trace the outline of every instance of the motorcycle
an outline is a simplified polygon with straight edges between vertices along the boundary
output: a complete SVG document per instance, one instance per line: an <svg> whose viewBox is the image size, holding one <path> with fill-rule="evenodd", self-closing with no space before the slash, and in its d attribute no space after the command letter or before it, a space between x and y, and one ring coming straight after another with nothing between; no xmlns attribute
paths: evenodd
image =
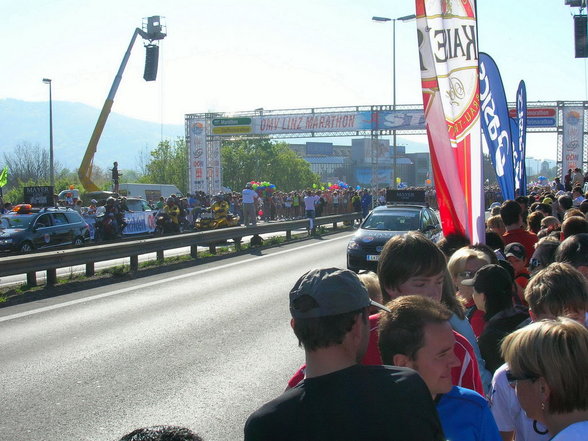
<svg viewBox="0 0 588 441"><path fill-rule="evenodd" d="M94 238L96 242L99 242L107 240L114 240L120 237L116 223L112 215L101 214L96 217L95 224L95 234Z"/></svg>
<svg viewBox="0 0 588 441"><path fill-rule="evenodd" d="M212 207L208 207L201 210L195 222L195 230L208 230L235 226L239 225L240 218L238 214L228 213L223 209L216 209Z"/></svg>
<svg viewBox="0 0 588 441"><path fill-rule="evenodd" d="M155 217L155 228L154 235L163 235L176 233L180 233L180 226L172 221L172 217L163 211L159 211Z"/></svg>

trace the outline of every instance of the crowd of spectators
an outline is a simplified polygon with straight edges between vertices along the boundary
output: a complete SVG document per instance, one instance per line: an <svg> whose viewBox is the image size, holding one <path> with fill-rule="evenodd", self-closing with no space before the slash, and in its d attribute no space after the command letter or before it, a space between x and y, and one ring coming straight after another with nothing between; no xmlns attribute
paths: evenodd
<svg viewBox="0 0 588 441"><path fill-rule="evenodd" d="M292 374L284 393L252 414L245 425L245 440L410 439L478 441L576 441L588 439L588 202L582 186L573 184L570 190L557 181L550 187L534 187L528 195L500 203L498 195L487 190L489 211L485 244L472 244L466 236L446 236L437 245L416 231L390 238L380 255L376 274L356 274L335 268L315 269L302 276L290 292L291 325L306 355L306 363ZM377 204L385 204L385 191L351 190L312 190L261 194L255 201L256 214L261 220L272 221L301 218L308 215L310 199L316 216L368 210ZM138 430L122 438L126 440L200 439L197 435L184 428L161 426ZM171 200L190 216L211 203L209 195L198 193ZM242 213L242 193L234 192L223 196L233 212ZM166 432L184 433L185 438L163 438ZM152 208L162 209L171 202L161 199ZM428 199L435 200L434 190L426 189ZM93 200L88 209L99 211Z"/></svg>
<svg viewBox="0 0 588 441"><path fill-rule="evenodd" d="M245 427L245 440L294 439L312 439L332 424L338 424L337 438L326 436L317 439L353 439L348 436L379 422L377 411L367 415L353 406L364 407L364 393L334 387L349 376L354 385L361 373L352 360L337 359L340 363L329 363L327 356L355 349L352 336L365 320L368 345L360 352L356 361L365 366L386 365L417 370L431 394L445 439L473 440L576 441L588 439L588 240L587 202L576 186L570 194L564 190L536 189L529 196L493 204L487 224L486 244L472 244L464 236L448 236L436 245L416 231L389 239L381 253L376 274L361 274L360 279L373 301L385 303L385 311L366 304L337 333L328 329L344 316L329 310L335 300L331 297L350 290L347 281L334 289L333 275L347 279L346 270L326 269L307 273L297 283L289 295L294 331L305 351L307 362L291 378L286 392L251 415ZM415 397L406 400L405 406L421 409L422 425L411 434L417 438L427 431L430 439L437 439L436 427L416 397L420 388L414 385ZM320 425L303 407L332 406L347 416L344 422L325 409ZM372 381L387 390L386 381L374 373ZM297 424L307 428L291 427L289 420L294 414L298 417ZM407 418L402 425L402 431L410 430L412 422ZM363 387L371 391L373 386L366 378ZM389 402L391 416L400 412ZM349 394L356 397L356 401L347 402ZM318 398L319 390L330 397ZM390 435L378 439L398 439Z"/></svg>

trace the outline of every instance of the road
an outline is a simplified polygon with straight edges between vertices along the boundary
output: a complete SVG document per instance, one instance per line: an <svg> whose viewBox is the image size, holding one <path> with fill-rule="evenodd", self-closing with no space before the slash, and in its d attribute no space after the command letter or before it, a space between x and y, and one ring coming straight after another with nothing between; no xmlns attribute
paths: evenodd
<svg viewBox="0 0 588 441"><path fill-rule="evenodd" d="M207 440L242 440L242 429L247 416L260 405L280 394L290 376L303 360L303 354L289 326L288 293L297 278L312 267L345 266L345 248L351 233L346 232L322 238L286 245L191 268L21 305L0 309L0 394L1 398L0 439L14 441L116 440L125 433L141 426L160 424L176 424L190 427Z"/></svg>

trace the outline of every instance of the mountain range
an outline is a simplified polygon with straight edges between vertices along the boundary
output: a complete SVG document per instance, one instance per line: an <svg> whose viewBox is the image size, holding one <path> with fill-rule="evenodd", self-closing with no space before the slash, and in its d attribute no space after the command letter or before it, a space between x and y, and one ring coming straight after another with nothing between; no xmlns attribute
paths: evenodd
<svg viewBox="0 0 588 441"><path fill-rule="evenodd" d="M106 168L112 167L112 161L118 161L121 169L137 169L140 152L153 150L162 139L174 139L185 136L184 124L163 124L135 119L112 112L108 119L98 145L93 164ZM80 164L95 126L101 109L75 102L53 101L54 161L71 170L78 168ZM49 145L49 109L48 102L30 102L8 98L0 100L0 163L3 163L2 153L11 153L18 144L38 145L46 149ZM406 152L419 152L428 151L428 145L403 138L398 140L399 145L406 145ZM349 140L335 138L322 141L351 144Z"/></svg>
<svg viewBox="0 0 588 441"><path fill-rule="evenodd" d="M163 124L135 119L112 112L109 117L98 145L94 163L102 167L110 167L115 160L119 162L121 169L135 169L139 154L143 150L151 151L162 139L174 139L185 136L184 125ZM53 117L54 151L55 161L67 168L72 169L79 167L101 110L84 104L73 102L53 101ZM13 99L0 99L0 153L10 153L19 144L39 145L43 148L49 148L49 102L30 102ZM0 155L0 163L4 162Z"/></svg>

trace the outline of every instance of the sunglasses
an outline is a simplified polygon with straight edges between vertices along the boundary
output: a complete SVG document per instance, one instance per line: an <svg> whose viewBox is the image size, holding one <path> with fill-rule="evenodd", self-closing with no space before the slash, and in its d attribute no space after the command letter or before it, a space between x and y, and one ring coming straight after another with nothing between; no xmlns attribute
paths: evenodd
<svg viewBox="0 0 588 441"><path fill-rule="evenodd" d="M473 278L476 272L474 271L464 271L457 273L457 276L463 279L469 279Z"/></svg>
<svg viewBox="0 0 588 441"><path fill-rule="evenodd" d="M522 374L518 376L513 375L511 371L510 370L506 370L505 372L507 381L512 388L516 387L518 381L522 381L529 380L533 382L534 382L539 378L537 375L531 374Z"/></svg>
<svg viewBox="0 0 588 441"><path fill-rule="evenodd" d="M542 265L542 263L539 259L535 258L531 258L529 262L529 265L530 269L534 269Z"/></svg>

